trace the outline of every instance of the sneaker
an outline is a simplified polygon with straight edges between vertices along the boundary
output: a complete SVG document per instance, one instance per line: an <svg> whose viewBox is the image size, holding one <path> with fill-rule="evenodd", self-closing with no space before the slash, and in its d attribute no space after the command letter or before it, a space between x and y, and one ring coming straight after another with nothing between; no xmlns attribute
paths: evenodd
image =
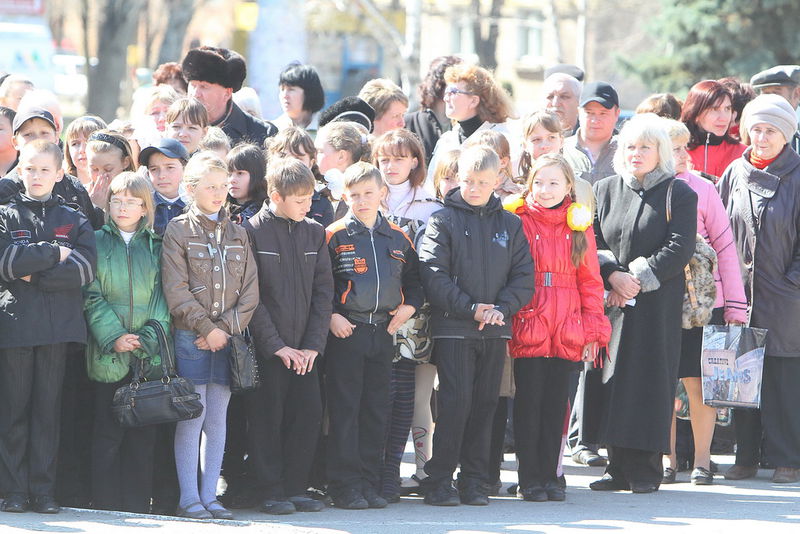
<svg viewBox="0 0 800 534"><path fill-rule="evenodd" d="M437 484L429 486L423 482L423 486L425 491L424 503L433 506L458 506L460 503L459 494L453 485L451 480L447 480Z"/></svg>
<svg viewBox="0 0 800 534"><path fill-rule="evenodd" d="M295 505L291 502L287 500L278 500L266 499L261 504L260 511L267 514L276 515L288 515L294 513L296 510Z"/></svg>
<svg viewBox="0 0 800 534"><path fill-rule="evenodd" d="M338 508L353 510L361 510L369 508L369 504L360 491L354 488L350 488L344 490L339 493L333 495L333 504Z"/></svg>
<svg viewBox="0 0 800 534"><path fill-rule="evenodd" d="M672 467L668 467L664 469L662 480L662 484L672 484L676 482L676 472Z"/></svg>
<svg viewBox="0 0 800 534"><path fill-rule="evenodd" d="M578 464L593 467L602 467L607 465L607 459L596 452L589 449L583 449L572 455L573 461Z"/></svg>
<svg viewBox="0 0 800 534"><path fill-rule="evenodd" d="M480 483L478 482L470 481L459 485L458 491L461 504L476 506L485 506L489 504L489 491L485 484Z"/></svg>
<svg viewBox="0 0 800 534"><path fill-rule="evenodd" d="M695 467L691 474L690 480L693 485L713 485L714 476L711 471L702 467Z"/></svg>
<svg viewBox="0 0 800 534"><path fill-rule="evenodd" d="M294 505L297 512L317 512L323 510L325 507L325 503L321 501L302 495L296 495L288 498L288 501Z"/></svg>
<svg viewBox="0 0 800 534"><path fill-rule="evenodd" d="M388 505L388 501L377 493L373 487L370 484L366 483L362 487L362 495L368 504L369 508L380 509L384 508Z"/></svg>

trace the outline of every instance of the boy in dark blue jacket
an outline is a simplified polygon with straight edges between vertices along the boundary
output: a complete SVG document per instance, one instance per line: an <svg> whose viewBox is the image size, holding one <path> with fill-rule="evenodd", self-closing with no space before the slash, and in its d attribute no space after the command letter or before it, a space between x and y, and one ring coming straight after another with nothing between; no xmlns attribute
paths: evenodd
<svg viewBox="0 0 800 534"><path fill-rule="evenodd" d="M420 270L427 297L432 307L431 325L434 344L432 363L436 364L439 378L438 417L433 440L433 455L424 468L429 477L423 480L426 504L449 506L460 504L488 505L488 469L492 421L497 405L507 341L511 338L511 316L529 302L534 290L534 268L528 244L519 217L503 209L500 199L492 193L499 184L499 157L490 148L478 146L463 151L458 163L459 187L447 194L444 208L431 216L420 246ZM452 484L452 476L459 462L461 466L457 491Z"/></svg>
<svg viewBox="0 0 800 534"><path fill-rule="evenodd" d="M377 493L389 405L389 393L394 344L393 335L421 306L424 299L419 279L417 254L410 240L401 229L384 218L378 211L387 191L379 170L371 165L361 162L348 167L344 176L345 197L350 210L346 216L328 227L328 246L334 274L334 307L325 357L327 399L330 418L327 461L330 493L336 506L347 509L384 508L388 502Z"/></svg>
<svg viewBox="0 0 800 534"><path fill-rule="evenodd" d="M90 223L81 213L65 205L64 200L52 194L54 186L64 176L61 169L62 153L57 144L37 139L22 148L18 168L24 191L17 193L9 203L0 209L0 407L0 462L7 479L0 482L7 494L1 510L8 512L23 512L30 506L39 513L57 513L60 509L54 498L59 432L60 399L68 342L86 343L86 334L81 287L93 281L96 263L96 253L94 233Z"/></svg>

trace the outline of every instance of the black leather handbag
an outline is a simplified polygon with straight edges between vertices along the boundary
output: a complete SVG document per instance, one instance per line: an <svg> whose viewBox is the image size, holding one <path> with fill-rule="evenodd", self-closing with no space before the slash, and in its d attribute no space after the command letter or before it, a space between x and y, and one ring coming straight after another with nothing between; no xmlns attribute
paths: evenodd
<svg viewBox="0 0 800 534"><path fill-rule="evenodd" d="M141 359L135 367L134 374L130 384L120 387L115 393L112 403L112 412L117 422L124 427L135 427L174 422L196 418L202 414L203 406L199 394L195 392L194 384L187 378L177 376L172 344L166 334L160 322L150 319L144 325L153 327L157 334L161 357L162 379L149 381L144 378L144 363Z"/></svg>
<svg viewBox="0 0 800 534"><path fill-rule="evenodd" d="M230 389L233 394L240 393L257 388L260 383L256 358L256 352L252 339L247 331L243 334L235 334L230 337Z"/></svg>

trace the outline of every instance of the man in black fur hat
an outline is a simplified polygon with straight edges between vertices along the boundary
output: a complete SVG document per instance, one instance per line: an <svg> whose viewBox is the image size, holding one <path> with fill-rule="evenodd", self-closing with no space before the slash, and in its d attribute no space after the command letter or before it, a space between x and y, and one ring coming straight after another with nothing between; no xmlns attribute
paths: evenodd
<svg viewBox="0 0 800 534"><path fill-rule="evenodd" d="M232 146L241 142L249 142L262 146L265 139L275 135L278 130L272 123L258 119L244 112L232 99L232 94L241 88L246 76L246 64L244 58L233 50L204 46L189 51L182 62L183 73L188 83L188 94L202 102L207 109L211 125L220 127L229 136Z"/></svg>

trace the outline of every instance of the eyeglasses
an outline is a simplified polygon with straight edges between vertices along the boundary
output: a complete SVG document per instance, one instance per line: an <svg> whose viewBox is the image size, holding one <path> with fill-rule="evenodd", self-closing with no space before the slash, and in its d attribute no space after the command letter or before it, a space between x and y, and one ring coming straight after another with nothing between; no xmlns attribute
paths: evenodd
<svg viewBox="0 0 800 534"><path fill-rule="evenodd" d="M140 200L129 200L123 201L119 199L111 199L109 203L111 208L119 209L123 207L128 210L143 206L143 202Z"/></svg>
<svg viewBox="0 0 800 534"><path fill-rule="evenodd" d="M467 91L462 90L454 86L450 86L446 88L444 92L444 96L453 96L457 94L472 95L474 95L474 93Z"/></svg>

